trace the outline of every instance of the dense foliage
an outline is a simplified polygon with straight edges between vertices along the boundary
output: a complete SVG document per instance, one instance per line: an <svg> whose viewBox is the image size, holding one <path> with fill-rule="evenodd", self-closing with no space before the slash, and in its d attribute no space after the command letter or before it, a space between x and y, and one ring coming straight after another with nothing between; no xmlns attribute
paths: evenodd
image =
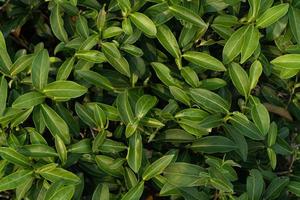
<svg viewBox="0 0 300 200"><path fill-rule="evenodd" d="M55 200L85 199L100 200L115 199L130 200L147 199L224 200L297 199L300 195L300 163L298 149L300 141L300 84L298 80L300 68L300 1L295 0L84 0L0 0L0 193L0 199Z"/></svg>

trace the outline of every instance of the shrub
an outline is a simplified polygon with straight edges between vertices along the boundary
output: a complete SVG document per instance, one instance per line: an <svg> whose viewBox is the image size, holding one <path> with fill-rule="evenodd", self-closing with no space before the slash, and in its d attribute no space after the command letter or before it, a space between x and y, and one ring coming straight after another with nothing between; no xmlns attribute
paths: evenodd
<svg viewBox="0 0 300 200"><path fill-rule="evenodd" d="M2 0L0 4L0 146L0 184L1 198L12 199L43 199L47 200L90 199L116 199L129 200L146 199L225 200L296 199L300 194L300 179L298 150L300 121L300 82L298 82L300 66L300 2L295 0L243 0L168 0L110 0L105 1L87 0L56 0L50 1L28 0Z"/></svg>

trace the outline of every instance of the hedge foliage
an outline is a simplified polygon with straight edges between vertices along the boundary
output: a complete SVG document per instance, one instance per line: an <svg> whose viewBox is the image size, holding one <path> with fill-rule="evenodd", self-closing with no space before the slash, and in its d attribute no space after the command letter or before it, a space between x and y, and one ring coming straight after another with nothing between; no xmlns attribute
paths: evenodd
<svg viewBox="0 0 300 200"><path fill-rule="evenodd" d="M300 195L299 145L300 139L300 84L298 80L300 68L300 1L296 0L78 0L0 0L0 178L0 199L53 200L87 199L98 200L118 199L125 200L151 199L222 200L298 199Z"/></svg>

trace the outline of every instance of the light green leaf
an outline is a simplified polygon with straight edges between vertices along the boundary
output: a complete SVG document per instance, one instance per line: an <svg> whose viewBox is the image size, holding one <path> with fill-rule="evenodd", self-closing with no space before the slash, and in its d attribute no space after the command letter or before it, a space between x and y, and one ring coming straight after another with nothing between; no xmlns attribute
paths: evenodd
<svg viewBox="0 0 300 200"><path fill-rule="evenodd" d="M139 200L142 195L142 194L144 190L144 181L142 181L140 182L129 190L122 198L121 200Z"/></svg>
<svg viewBox="0 0 300 200"><path fill-rule="evenodd" d="M295 7L291 6L288 12L289 24L290 28L295 39L300 46L300 9Z"/></svg>
<svg viewBox="0 0 300 200"><path fill-rule="evenodd" d="M161 63L157 62L152 62L151 65L154 69L158 77L165 85L170 86L174 85L174 86L178 85L178 81L170 75L171 71L166 65L165 65Z"/></svg>
<svg viewBox="0 0 300 200"><path fill-rule="evenodd" d="M80 50L75 53L75 57L76 57L80 59L82 59L89 62L96 63L102 63L106 61L106 58L102 52L95 50Z"/></svg>
<svg viewBox="0 0 300 200"><path fill-rule="evenodd" d="M124 92L119 94L116 100L116 103L118 111L120 115L120 117L125 124L132 123L133 123L134 119L134 115L128 99L128 92L126 91Z"/></svg>
<svg viewBox="0 0 300 200"><path fill-rule="evenodd" d="M271 148L267 148L267 152L270 162L270 164L273 170L275 170L277 162L276 152L272 149Z"/></svg>
<svg viewBox="0 0 300 200"><path fill-rule="evenodd" d="M101 183L100 185L99 183L94 191L92 198L92 200L109 200L110 198L110 196L108 184L104 183Z"/></svg>
<svg viewBox="0 0 300 200"><path fill-rule="evenodd" d="M76 29L80 36L84 38L87 38L89 35L89 29L87 19L83 16L79 15L81 16L78 16L76 23Z"/></svg>
<svg viewBox="0 0 300 200"><path fill-rule="evenodd" d="M1 193L3 191L11 190L16 188L30 177L32 176L33 172L34 171L28 170L19 170L19 171L12 173L7 176L4 177L0 179L0 189Z"/></svg>
<svg viewBox="0 0 300 200"><path fill-rule="evenodd" d="M61 41L65 43L69 42L68 41L68 36L66 31L64 27L64 22L60 12L60 6L57 4L52 8L50 18L50 22L51 28L55 36Z"/></svg>
<svg viewBox="0 0 300 200"><path fill-rule="evenodd" d="M6 108L7 93L8 87L7 81L5 77L6 76L2 76L0 82L0 95L1 93L0 100L0 117L2 116Z"/></svg>
<svg viewBox="0 0 300 200"><path fill-rule="evenodd" d="M76 73L85 80L89 83L99 87L103 88L107 90L113 90L114 88L114 87L110 81L104 76L100 75L99 73L88 70L77 70Z"/></svg>
<svg viewBox="0 0 300 200"><path fill-rule="evenodd" d="M19 153L14 149L10 147L0 147L0 156L4 159L11 163L22 166L26 168L31 166L31 163L29 159L25 156Z"/></svg>
<svg viewBox="0 0 300 200"><path fill-rule="evenodd" d="M300 70L300 54L287 54L275 58L275 59L271 61L271 64L275 65L277 67L289 70Z"/></svg>
<svg viewBox="0 0 300 200"><path fill-rule="evenodd" d="M198 76L196 72L191 68L187 66L187 67L182 68L181 71L181 75L185 80L188 84L195 88L199 86L200 84Z"/></svg>
<svg viewBox="0 0 300 200"><path fill-rule="evenodd" d="M143 151L142 138L139 132L136 132L136 133L129 137L129 147L127 156L127 160L128 164L132 170L137 174L141 166L142 160Z"/></svg>
<svg viewBox="0 0 300 200"><path fill-rule="evenodd" d="M270 125L270 119L268 111L264 105L259 103L260 104L255 104L251 109L251 115L254 122L257 127L265 137L266 133L267 135Z"/></svg>
<svg viewBox="0 0 300 200"><path fill-rule="evenodd" d="M257 60L254 62L253 62L250 68L249 74L250 86L250 90L254 88L256 87L254 86L256 86L261 75L263 70L261 63Z"/></svg>
<svg viewBox="0 0 300 200"><path fill-rule="evenodd" d="M63 164L67 161L67 150L65 145L62 139L57 135L55 135L55 147L57 152L60 159Z"/></svg>
<svg viewBox="0 0 300 200"><path fill-rule="evenodd" d="M63 181L57 181L59 182L52 183L48 190L47 191L45 195L45 200L71 200L74 194L75 190L75 185L65 185L64 186Z"/></svg>
<svg viewBox="0 0 300 200"><path fill-rule="evenodd" d="M151 19L144 14L139 12L134 12L129 15L131 22L139 29L148 36L155 36L157 32L156 26L155 25Z"/></svg>
<svg viewBox="0 0 300 200"><path fill-rule="evenodd" d="M181 56L181 52L179 46L175 37L172 32L168 27L169 26L164 25L160 25L157 29L157 34L156 36L159 41L162 45L173 57L178 58Z"/></svg>
<svg viewBox="0 0 300 200"><path fill-rule="evenodd" d="M23 71L26 69L31 66L34 56L32 55L24 55L20 57L12 64L10 71L10 73L13 77L14 76Z"/></svg>
<svg viewBox="0 0 300 200"><path fill-rule="evenodd" d="M65 182L71 184L77 184L80 182L80 178L73 173L64 169L55 167L56 168L44 169L39 171L38 174L39 174L44 178L52 182L55 182L63 180Z"/></svg>
<svg viewBox="0 0 300 200"><path fill-rule="evenodd" d="M248 15L248 21L252 21L255 20L259 13L261 2L260 0L248 0L250 7L250 9Z"/></svg>
<svg viewBox="0 0 300 200"><path fill-rule="evenodd" d="M136 103L135 108L135 116L139 119L143 118L151 109L152 108L156 105L157 101L158 101L156 97L149 95L144 95L140 97Z"/></svg>
<svg viewBox="0 0 300 200"><path fill-rule="evenodd" d="M247 31L244 36L244 40L243 45L241 51L241 61L239 62L243 63L253 54L259 45L260 33L258 29L253 25L249 25Z"/></svg>
<svg viewBox="0 0 300 200"><path fill-rule="evenodd" d="M190 98L185 91L175 86L169 86L170 91L172 95L173 95L175 99L181 102L186 105L191 106L191 102L190 104L191 99Z"/></svg>
<svg viewBox="0 0 300 200"><path fill-rule="evenodd" d="M276 22L281 18L287 13L289 8L289 4L288 3L284 3L272 7L266 10L256 21L256 26L259 28L265 28L271 25Z"/></svg>
<svg viewBox="0 0 300 200"><path fill-rule="evenodd" d="M46 97L42 94L38 92L32 91L34 92L29 92L24 94L20 96L13 102L12 107L14 108L25 109L32 108L30 107L35 106L43 103Z"/></svg>
<svg viewBox="0 0 300 200"><path fill-rule="evenodd" d="M254 169L253 168L250 172L250 176L247 177L247 185L246 183L247 193L248 195L250 200L260 200L263 190L264 185L264 181L262 176L260 172L258 170Z"/></svg>
<svg viewBox="0 0 300 200"><path fill-rule="evenodd" d="M69 58L65 60L61 66L60 66L56 76L56 80L58 81L59 80L66 80L69 76L72 70L74 65L75 59L74 57L70 58Z"/></svg>
<svg viewBox="0 0 300 200"><path fill-rule="evenodd" d="M278 132L277 124L274 122L273 121L270 125L270 128L269 129L267 141L268 147L270 147L276 143L277 136Z"/></svg>

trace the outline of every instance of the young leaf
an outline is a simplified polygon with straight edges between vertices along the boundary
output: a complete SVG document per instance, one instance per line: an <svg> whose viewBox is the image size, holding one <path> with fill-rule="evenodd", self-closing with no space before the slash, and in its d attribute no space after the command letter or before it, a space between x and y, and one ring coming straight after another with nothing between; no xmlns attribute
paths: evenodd
<svg viewBox="0 0 300 200"><path fill-rule="evenodd" d="M160 158L154 162L147 166L142 175L143 179L144 180L148 180L156 176L157 175L161 174L166 167L170 164L173 159L174 155L167 155Z"/></svg>
<svg viewBox="0 0 300 200"><path fill-rule="evenodd" d="M300 54L288 54L281 56L277 57L273 60L271 61L271 65L272 64L278 67L288 70L300 70Z"/></svg>
<svg viewBox="0 0 300 200"><path fill-rule="evenodd" d="M32 79L32 83L34 86L36 88L40 90L44 88L45 85L46 87L48 80L48 74L50 66L50 60L48 52L46 49L42 49L44 50L39 51L35 56L32 63L32 69L31 73Z"/></svg>
<svg viewBox="0 0 300 200"><path fill-rule="evenodd" d="M58 153L58 155L60 159L63 164L67 161L67 150L65 145L62 139L57 135L55 135L55 146L56 150Z"/></svg>
<svg viewBox="0 0 300 200"><path fill-rule="evenodd" d="M86 61L94 63L102 63L106 61L106 58L102 52L95 50L80 50L75 53L75 57L77 57Z"/></svg>
<svg viewBox="0 0 300 200"><path fill-rule="evenodd" d="M253 62L250 68L249 74L250 86L250 90L254 88L257 84L259 80L260 75L261 76L263 69L261 63L257 60L254 62Z"/></svg>
<svg viewBox="0 0 300 200"><path fill-rule="evenodd" d="M94 191L93 195L91 200L109 200L110 198L110 196L108 184L104 183L100 184L99 183Z"/></svg>

